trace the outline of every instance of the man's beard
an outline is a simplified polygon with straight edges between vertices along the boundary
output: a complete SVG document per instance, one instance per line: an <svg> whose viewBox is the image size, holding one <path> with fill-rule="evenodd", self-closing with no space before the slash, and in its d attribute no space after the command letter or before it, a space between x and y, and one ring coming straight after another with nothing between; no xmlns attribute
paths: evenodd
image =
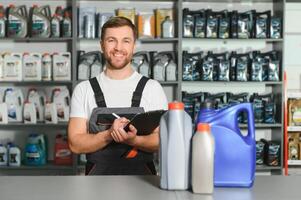
<svg viewBox="0 0 301 200"><path fill-rule="evenodd" d="M133 56L130 56L125 58L123 63L117 66L118 65L114 65L114 63L113 63L111 58L110 57L106 58L105 58L108 64L109 64L108 68L109 67L115 70L120 70L124 68L130 63L131 63L131 59L129 59Z"/></svg>

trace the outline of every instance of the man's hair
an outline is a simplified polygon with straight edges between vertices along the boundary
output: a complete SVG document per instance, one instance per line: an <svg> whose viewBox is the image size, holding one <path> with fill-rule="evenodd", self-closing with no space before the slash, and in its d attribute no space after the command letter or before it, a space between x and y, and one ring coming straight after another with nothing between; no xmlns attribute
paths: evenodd
<svg viewBox="0 0 301 200"><path fill-rule="evenodd" d="M120 27L127 26L131 28L133 32L134 40L138 39L137 38L137 31L136 27L128 18L122 17L116 16L118 17L111 17L103 26L101 32L101 39L103 42L107 27L108 28L116 28Z"/></svg>

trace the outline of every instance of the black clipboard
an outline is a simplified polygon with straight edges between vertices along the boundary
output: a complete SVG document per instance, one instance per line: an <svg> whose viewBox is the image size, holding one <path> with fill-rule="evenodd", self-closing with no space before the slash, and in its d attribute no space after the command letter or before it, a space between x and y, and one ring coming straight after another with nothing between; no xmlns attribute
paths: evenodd
<svg viewBox="0 0 301 200"><path fill-rule="evenodd" d="M154 110L156 111L151 111L143 113L137 114L136 114L124 128L124 129L127 133L129 130L129 125L133 125L137 130L137 135L147 135L151 133L155 130L155 128L159 126L161 117L166 111L167 110Z"/></svg>

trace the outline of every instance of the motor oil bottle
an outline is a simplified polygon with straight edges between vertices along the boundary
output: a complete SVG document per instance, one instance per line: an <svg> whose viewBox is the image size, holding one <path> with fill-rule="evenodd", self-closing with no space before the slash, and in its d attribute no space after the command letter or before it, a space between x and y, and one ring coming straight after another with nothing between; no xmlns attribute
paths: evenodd
<svg viewBox="0 0 301 200"><path fill-rule="evenodd" d="M27 140L27 144L26 145L24 155L24 163L27 165L38 166L46 164L47 158L47 148L45 139L44 135L40 134L30 134Z"/></svg>
<svg viewBox="0 0 301 200"><path fill-rule="evenodd" d="M42 76L42 80L45 81L51 81L52 79L52 59L50 54L48 53L44 53L42 56L41 70Z"/></svg>
<svg viewBox="0 0 301 200"><path fill-rule="evenodd" d="M71 80L71 56L70 52L66 52L64 53L54 53L53 56L53 80L58 81L66 81Z"/></svg>
<svg viewBox="0 0 301 200"><path fill-rule="evenodd" d="M67 11L66 11L64 16L63 23L63 30L62 28L63 33L63 37L71 37L72 30L71 13Z"/></svg>
<svg viewBox="0 0 301 200"><path fill-rule="evenodd" d="M8 121L11 122L22 122L23 120L23 116L22 112L23 104L24 100L23 95L20 89L15 89L9 88L5 90L4 98L4 102L7 104L8 112Z"/></svg>
<svg viewBox="0 0 301 200"><path fill-rule="evenodd" d="M8 9L8 20L7 33L8 37L23 38L24 38L27 36L28 30L28 23L26 6L24 5L16 7L15 6L11 4Z"/></svg>
<svg viewBox="0 0 301 200"><path fill-rule="evenodd" d="M4 10L3 5L0 5L0 38L2 38L6 36L6 21L5 8Z"/></svg>
<svg viewBox="0 0 301 200"><path fill-rule="evenodd" d="M8 150L9 154L8 152L8 164L9 166L18 167L21 165L21 152L19 148L13 144L10 144Z"/></svg>
<svg viewBox="0 0 301 200"><path fill-rule="evenodd" d="M0 124L7 124L8 122L8 108L6 103L0 103Z"/></svg>
<svg viewBox="0 0 301 200"><path fill-rule="evenodd" d="M36 108L34 103L31 103L27 101L25 101L24 104L23 116L24 118L24 123L29 124L36 124L37 122L37 116L36 112L37 114Z"/></svg>
<svg viewBox="0 0 301 200"><path fill-rule="evenodd" d="M101 72L103 67L102 63L98 60L94 60L96 61L91 65L91 69L90 78L92 78L98 76Z"/></svg>
<svg viewBox="0 0 301 200"><path fill-rule="evenodd" d="M192 189L194 193L208 194L212 194L214 186L213 182L214 168L214 139L210 132L210 128L209 124L205 123L199 123L197 126L197 131L194 135L192 141Z"/></svg>
<svg viewBox="0 0 301 200"><path fill-rule="evenodd" d="M23 56L23 78L24 81L39 81L42 79L41 68L42 57L40 53L24 53Z"/></svg>
<svg viewBox="0 0 301 200"><path fill-rule="evenodd" d="M55 140L54 164L59 165L72 165L72 161L73 162L71 150L69 149L68 140L66 135L57 134Z"/></svg>
<svg viewBox="0 0 301 200"><path fill-rule="evenodd" d="M82 60L78 66L78 80L85 80L89 79L90 75L90 65L86 59L84 60Z"/></svg>
<svg viewBox="0 0 301 200"><path fill-rule="evenodd" d="M135 54L133 60L133 62L132 60L134 66L133 66L138 72L144 76L149 77L150 77L151 73L149 60L149 55L147 51L141 51L136 53Z"/></svg>
<svg viewBox="0 0 301 200"><path fill-rule="evenodd" d="M162 23L162 38L173 38L174 36L174 22L175 21L171 20L170 16L166 16L165 20Z"/></svg>
<svg viewBox="0 0 301 200"><path fill-rule="evenodd" d="M169 58L165 54L160 52L160 53L155 56L155 63L153 67L153 78L158 81L165 81L165 75L166 67L168 64Z"/></svg>
<svg viewBox="0 0 301 200"><path fill-rule="evenodd" d="M22 81L22 54L20 53L6 53L4 56L4 60L3 62L4 64L3 69L3 79L6 81Z"/></svg>
<svg viewBox="0 0 301 200"><path fill-rule="evenodd" d="M159 156L160 162L160 186L162 189L173 190L186 190L190 185L191 159L190 155L191 150L192 128L192 122L191 118L184 110L184 104L180 102L173 102L168 104L169 110L161 117L160 124L160 151Z"/></svg>
<svg viewBox="0 0 301 200"><path fill-rule="evenodd" d="M31 36L33 37L46 38L50 37L51 31L51 21L50 23L51 13L50 6L48 5L43 6L39 7L36 5L34 5L31 10Z"/></svg>
<svg viewBox="0 0 301 200"><path fill-rule="evenodd" d="M4 79L4 63L3 56L0 52L0 81L3 81Z"/></svg>
<svg viewBox="0 0 301 200"><path fill-rule="evenodd" d="M142 57L141 52L136 52L133 56L131 63L132 68L136 71L138 72L139 68L139 67L143 62L143 55Z"/></svg>
<svg viewBox="0 0 301 200"><path fill-rule="evenodd" d="M50 124L56 124L58 123L58 119L56 106L55 104L50 102L51 101L47 101L45 105L45 123Z"/></svg>
<svg viewBox="0 0 301 200"><path fill-rule="evenodd" d="M167 51L166 55L167 54L169 58L168 64L166 66L166 81L176 81L177 79L177 66L175 62L175 59L174 52L170 52L169 54Z"/></svg>
<svg viewBox="0 0 301 200"><path fill-rule="evenodd" d="M62 89L60 88L55 88L53 91L53 102L56 106L58 119L59 122L67 122L69 119L69 107L70 97L69 92L67 88Z"/></svg>
<svg viewBox="0 0 301 200"><path fill-rule="evenodd" d="M57 6L55 12L55 13L61 22L63 20L64 12L64 8L63 10L62 6Z"/></svg>
<svg viewBox="0 0 301 200"><path fill-rule="evenodd" d="M41 92L43 91L38 91L34 88L30 88L28 92L28 100L30 103L34 103L36 110L36 115L37 121L42 122L44 121L44 107L45 103L46 95Z"/></svg>
<svg viewBox="0 0 301 200"><path fill-rule="evenodd" d="M0 144L0 166L7 166L8 162L8 158L7 149L3 144Z"/></svg>
<svg viewBox="0 0 301 200"><path fill-rule="evenodd" d="M58 18L58 14L54 14L51 20L51 37L60 37L61 35L61 22L59 16Z"/></svg>
<svg viewBox="0 0 301 200"><path fill-rule="evenodd" d="M214 185L224 187L250 187L253 185L255 177L256 161L256 151L255 130L253 109L251 103L242 103L216 110L213 102L208 101L202 105L198 115L197 123L209 123L211 128L211 132L214 138L215 142L214 169ZM243 112L247 112L248 131L247 135L243 135L240 130L237 116Z"/></svg>

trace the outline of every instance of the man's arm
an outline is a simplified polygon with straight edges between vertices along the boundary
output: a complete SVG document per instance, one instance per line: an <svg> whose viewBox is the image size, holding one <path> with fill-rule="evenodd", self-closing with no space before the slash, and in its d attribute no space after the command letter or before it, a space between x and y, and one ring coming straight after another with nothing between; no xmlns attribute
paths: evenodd
<svg viewBox="0 0 301 200"><path fill-rule="evenodd" d="M68 128L68 138L69 146L72 152L77 153L89 153L94 152L105 147L106 146L113 140L110 134L110 130L106 130L97 134L89 134L87 130L87 119L83 118L75 117L71 118L70 117Z"/></svg>

